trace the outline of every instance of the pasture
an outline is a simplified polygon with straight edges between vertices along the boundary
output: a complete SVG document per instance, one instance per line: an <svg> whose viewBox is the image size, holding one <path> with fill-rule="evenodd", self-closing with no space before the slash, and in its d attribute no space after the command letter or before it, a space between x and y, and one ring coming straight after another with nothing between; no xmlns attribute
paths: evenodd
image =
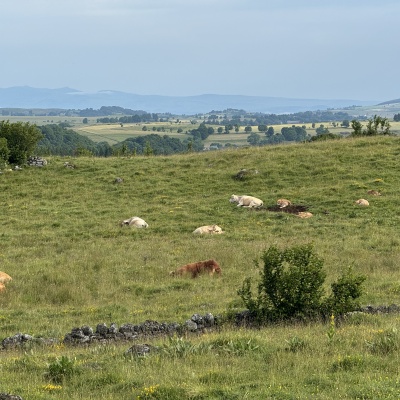
<svg viewBox="0 0 400 400"><path fill-rule="evenodd" d="M50 157L45 168L29 168L0 174L1 231L0 236L0 269L14 278L0 294L0 339L22 332L41 337L61 338L74 327L102 323L139 323L149 320L183 322L195 313L225 315L243 310L237 291L246 277L259 278L255 262L270 245L282 247L312 243L327 272L327 288L347 266L366 276L361 304L387 305L400 302L400 215L399 211L400 179L398 168L400 137L374 137L315 143L284 145L154 157L72 158ZM18 350L0 351L0 391L19 394L25 399L272 399L398 399L400 395L399 366L399 314L383 315L355 315L340 324L317 323L270 326L257 330L247 330L225 325L219 331L196 337L148 339L164 351L145 357L123 357L129 343L70 348L62 344ZM262 199L265 206L274 205L280 197L308 206L314 217L302 219L288 213L240 208L228 202L231 194L248 194ZM170 277L169 272L185 264L214 258L222 268L222 276ZM49 378L49 367L66 360L71 373L58 382ZM146 230L120 226L120 221L133 216L143 217L149 226ZM219 235L192 235L197 226L216 224L226 232ZM241 168L257 169L259 173L241 181L233 178ZM360 198L368 199L370 207L357 207L354 202ZM369 196L367 190L379 190L383 196ZM76 169L64 168L65 160L75 165ZM123 183L115 183L115 177L123 178Z"/></svg>

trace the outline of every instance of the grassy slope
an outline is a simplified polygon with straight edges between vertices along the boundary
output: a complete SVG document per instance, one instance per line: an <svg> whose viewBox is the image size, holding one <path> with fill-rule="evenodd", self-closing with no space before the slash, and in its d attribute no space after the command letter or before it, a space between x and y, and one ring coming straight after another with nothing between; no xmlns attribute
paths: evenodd
<svg viewBox="0 0 400 400"><path fill-rule="evenodd" d="M62 158L49 158L49 165L42 169L29 168L0 175L1 234L0 269L15 278L0 298L0 338L20 332L60 338L74 326L95 325L100 322L137 323L150 319L181 322L194 313L224 313L229 307L241 309L236 291L246 276L259 276L254 262L265 248L273 244L284 246L313 242L318 254L324 259L329 282L349 265L367 277L362 303L388 304L397 303L400 291L398 266L400 252L398 200L400 189L398 162L400 151L400 138L349 139L324 143L256 148L166 157L146 157L99 159L85 158L71 159L77 169L65 169ZM307 364L299 368L313 374L316 382L307 384L307 377L294 365L299 361L295 355L278 356L277 348L283 346L283 336L298 335L312 340L327 328L318 326L313 328L292 328L284 333L270 330L265 333L274 337L266 343L265 334L242 333L245 339L253 335L266 350L255 357L250 351L245 361L231 357L213 360L202 381L192 381L190 369L200 372L210 360L203 357L186 360L179 374L172 360L152 361L139 373L134 365L127 366L118 356L122 350L115 349L69 352L86 362L93 357L102 365L103 373L90 369L90 380L98 376L97 388L102 390L102 398L129 398L126 391L156 382L164 384L173 379L183 385L192 382L183 397L205 391L205 387L220 387L223 393L198 398L229 398L230 389L240 398L251 391L244 382L253 382L255 394L281 393L269 398L290 398L290 392L306 399L316 387L325 388L319 398L330 398L335 391L331 378L315 371L319 363L309 351ZM231 193L252 195L262 198L266 205L273 205L278 197L290 198L294 203L309 205L314 217L305 221L291 215L240 209L228 202ZM169 277L168 272L185 263L214 257L222 265L223 275L219 280L202 277L197 280ZM59 349L53 353L37 351L29 360L17 354L18 362L41 364L40 368L23 369L32 389L20 388L32 398L46 398L41 389L44 359L64 353ZM320 349L321 343L316 342L318 356L331 365L338 352L346 355L364 339L355 325L344 337L337 350ZM227 233L210 237L198 237L190 234L197 226L214 223L220 225ZM150 224L147 230L120 228L117 222L134 215L142 217ZM10 390L21 387L13 380L14 356L9 356L0 367ZM87 389L76 384L65 387L69 398L90 398ZM259 174L244 182L231 179L242 168L257 168ZM261 356L266 369L276 367L281 373L268 375L270 388L257 373ZM363 326L369 334L387 323L375 319L367 319ZM368 379L374 368L372 359L363 356L368 367L353 379ZM347 398L349 387L356 384L349 376L341 390L342 398ZM114 373L105 361L111 357L125 373ZM299 377L297 383L308 389L292 388L293 382L284 378L287 373ZM371 205L367 208L358 208L353 203L357 198L367 198ZM399 360L389 359L384 373L394 373ZM366 194L368 189L381 190L382 197L371 197ZM245 378L240 371L242 361L250 368ZM289 388L286 397L278 389L282 384ZM125 179L121 185L112 183L117 176ZM222 370L226 363L232 363L230 373ZM234 338L241 333L228 332L226 336ZM393 317L387 324L398 324ZM399 382L395 381L390 387L396 389ZM57 398L67 398L65 391ZM213 383L213 370L218 376Z"/></svg>

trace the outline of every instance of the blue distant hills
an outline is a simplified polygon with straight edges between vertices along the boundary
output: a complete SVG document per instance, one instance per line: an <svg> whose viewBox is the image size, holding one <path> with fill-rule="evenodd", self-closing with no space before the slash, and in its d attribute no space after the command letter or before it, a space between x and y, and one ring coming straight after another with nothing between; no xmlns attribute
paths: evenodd
<svg viewBox="0 0 400 400"><path fill-rule="evenodd" d="M176 96L142 95L118 91L106 90L92 93L84 92L66 87L57 89L35 88L27 86L17 86L19 87L0 88L0 108L51 109L85 109L89 108L98 109L103 106L117 106L134 110L141 110L151 113L169 113L179 115L193 115L199 113L207 113L213 111L222 111L228 109L239 109L248 112L257 112L275 114L291 113L342 108L352 106L364 106L375 105L377 101L368 101L337 99L309 99L257 96L207 94L192 96Z"/></svg>

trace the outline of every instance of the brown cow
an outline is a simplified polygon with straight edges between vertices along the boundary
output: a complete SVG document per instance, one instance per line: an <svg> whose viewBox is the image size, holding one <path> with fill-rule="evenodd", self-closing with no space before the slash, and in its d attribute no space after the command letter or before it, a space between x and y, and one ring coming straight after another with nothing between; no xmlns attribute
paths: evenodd
<svg viewBox="0 0 400 400"><path fill-rule="evenodd" d="M207 260L188 264L181 267L174 271L171 271L170 274L172 276L187 274L191 274L191 277L194 278L198 277L202 272L208 272L210 276L215 274L221 275L221 269L219 265L215 260L211 259L212 260Z"/></svg>

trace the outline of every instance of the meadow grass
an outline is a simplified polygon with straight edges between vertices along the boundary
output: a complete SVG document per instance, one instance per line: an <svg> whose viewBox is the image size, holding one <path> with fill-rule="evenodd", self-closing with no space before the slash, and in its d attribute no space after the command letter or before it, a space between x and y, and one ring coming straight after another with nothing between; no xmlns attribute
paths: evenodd
<svg viewBox="0 0 400 400"><path fill-rule="evenodd" d="M399 302L400 215L398 211L400 138L396 137L375 137L326 142L273 146L161 157L95 158L49 158L46 168L25 168L21 171L3 172L0 176L1 231L0 236L0 270L14 277L0 297L0 339L21 332L37 336L61 338L74 327L102 323L140 323L148 320L183 322L194 313L222 315L243 310L237 291L247 276L257 280L260 275L255 263L270 245L282 247L312 243L327 272L326 289L350 264L355 272L366 276L361 304L385 305ZM144 358L123 357L127 344L70 348L61 345L0 352L0 391L9 391L30 399L65 398L178 399L269 398L273 399L344 398L398 399L400 392L397 329L399 325L399 315L356 315L329 332L329 325L321 323L273 326L249 331L227 326L205 336L183 338L188 344L160 339L151 339L162 351ZM281 197L289 198L293 203L308 205L314 217L304 220L289 214L239 208L228 201L232 193L253 195L262 199L267 207ZM222 277L172 278L168 272L184 264L214 257L222 267ZM70 360L72 373L58 384L48 377L49 366L60 361L64 355ZM224 229L224 235L196 236L191 233L198 226L216 223ZM145 218L149 229L121 228L119 221L135 215ZM241 182L233 178L241 168L256 169L260 172ZM353 203L359 198L369 199L370 206L362 209ZM375 198L367 194L368 189L378 189L383 195ZM65 160L75 164L75 169L64 168ZM121 184L114 184L115 177L124 178ZM181 356L174 355L174 349L179 345Z"/></svg>

